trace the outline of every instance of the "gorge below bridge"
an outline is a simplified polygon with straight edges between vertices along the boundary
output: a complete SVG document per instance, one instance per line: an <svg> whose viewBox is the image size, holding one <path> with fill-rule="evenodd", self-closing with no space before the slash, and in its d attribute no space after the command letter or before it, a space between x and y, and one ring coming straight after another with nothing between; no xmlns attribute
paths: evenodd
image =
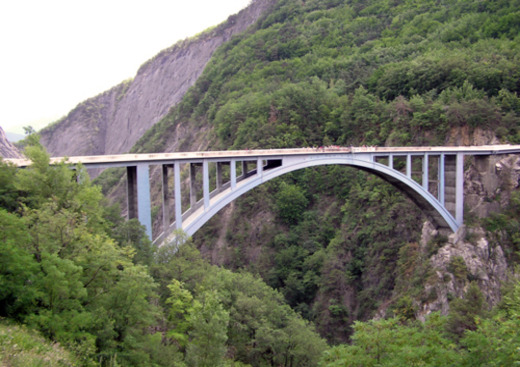
<svg viewBox="0 0 520 367"><path fill-rule="evenodd" d="M152 239L152 210L150 172L151 166L160 166L162 177L162 207L163 215L162 232L152 240L157 245L173 241L176 229L182 229L189 237L225 206L248 191L265 182L287 173L305 168L323 165L343 165L357 168L380 177L402 191L416 203L436 227L456 232L463 223L464 185L464 156L472 156L484 163L492 155L516 154L520 152L520 145L492 145L494 146L436 147L340 147L336 146L315 148L221 151L187 152L93 156L61 157L51 158L51 164L63 161L73 165L80 163L87 168L127 167L127 197L129 218L136 218L145 226L147 235ZM19 159L5 159L20 167L30 165L30 161ZM171 206L173 210L173 222L171 218Z"/></svg>

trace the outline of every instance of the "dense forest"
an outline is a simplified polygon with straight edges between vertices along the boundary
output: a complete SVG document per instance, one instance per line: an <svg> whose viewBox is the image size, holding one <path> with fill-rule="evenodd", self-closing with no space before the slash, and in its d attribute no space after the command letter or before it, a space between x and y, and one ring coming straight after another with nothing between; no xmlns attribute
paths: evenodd
<svg viewBox="0 0 520 367"><path fill-rule="evenodd" d="M431 259L446 245L447 237L440 233L421 245L421 232L425 218L409 199L381 180L351 168L329 167L302 170L264 184L228 208L230 226L224 227L218 215L190 240L178 233L179 242L155 250L137 222L121 220L118 207L107 204L100 191L110 193L121 173L105 172L93 186L82 168L73 171L64 164L49 168L48 157L34 136L29 139L25 154L34 161L32 168L18 171L3 163L0 168L1 281L0 316L36 329L49 340L60 343L78 358L64 365L143 366L293 366L512 365L519 360L520 284L515 276L520 248L520 194L513 183L486 202L508 201L501 211L481 217L466 209L469 243L483 232L491 249L503 251L509 267L499 301L493 301L481 290L486 274L470 269L462 256L452 256L440 280L457 285L448 296L450 312L422 312L440 296L432 284L438 281ZM440 145L520 143L520 1L514 1L282 0L269 15L219 49L182 102L140 140L133 152L160 152L169 149L176 126L182 125L205 131L211 138L203 149L272 148L341 145ZM179 150L195 150L189 138L174 137L183 141ZM10 346L4 334L0 334L2 349Z"/></svg>
<svg viewBox="0 0 520 367"><path fill-rule="evenodd" d="M134 148L134 152L156 152L168 150L172 146L173 132L179 126L187 125L212 130L206 149L273 148L339 145L348 146L464 145L520 142L519 1L296 1L286 0L245 34L238 36L218 50L195 85L165 119L153 127ZM441 296L425 284L434 282L435 270L428 259L446 244L446 234L439 234L425 245L420 245L424 217L413 203L382 180L359 171L338 166L304 170L267 183L233 204L228 228L218 216L193 238L205 256L230 269L244 269L260 275L270 285L281 291L290 305L307 319L315 322L321 335L333 343L349 342L354 320L368 320L377 315L392 315L394 307L408 306L418 315ZM487 230L492 247L500 245L510 264L516 263L518 249L516 220L476 215L469 206L466 210L466 223L470 228ZM457 290L447 295L448 300L463 296L471 280L480 280L477 272L467 272ZM512 187L499 193L485 196L483 201L499 203L505 210L504 199L514 193ZM455 256L445 275L453 278L460 259ZM201 149L185 139L178 150ZM224 243L215 244L215 238L224 238Z"/></svg>
<svg viewBox="0 0 520 367"><path fill-rule="evenodd" d="M255 365L260 366L291 364L301 366L314 366L327 345L309 323L286 305L281 294L269 287L259 278L247 273L233 273L205 262L187 238L179 234L177 242L157 249L153 248L142 227L135 221L123 221L117 208L106 205L99 187L91 185L84 169L73 170L64 164L49 167L49 156L33 136L34 144L27 147L25 153L34 163L26 170L19 170L4 163L0 165L1 200L0 219L0 267L1 275L0 316L21 322L40 331L43 336L68 348L79 359L64 365L143 366L216 366L222 364L233 366ZM15 366L16 356L7 332L0 335L3 363Z"/></svg>

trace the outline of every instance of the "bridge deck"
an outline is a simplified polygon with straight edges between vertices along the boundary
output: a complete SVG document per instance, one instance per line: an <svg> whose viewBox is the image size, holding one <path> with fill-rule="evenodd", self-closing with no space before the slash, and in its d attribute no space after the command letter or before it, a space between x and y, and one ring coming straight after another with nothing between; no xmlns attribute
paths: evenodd
<svg viewBox="0 0 520 367"><path fill-rule="evenodd" d="M487 145L485 146L444 146L422 147L333 147L305 148L277 149L240 150L187 152L136 154L126 154L91 156L51 157L51 164L59 163L65 159L67 163L74 164L80 163L91 168L102 168L127 166L132 163L140 163L159 164L170 161L191 160L198 158L204 159L211 158L219 159L242 158L249 156L254 157L266 157L311 154L341 154L348 153L357 154L366 153L397 154L452 153L462 153L474 155L486 155L516 153L520 152L520 145ZM25 167L31 164L29 159L21 159L5 158L4 161L9 162L19 167Z"/></svg>

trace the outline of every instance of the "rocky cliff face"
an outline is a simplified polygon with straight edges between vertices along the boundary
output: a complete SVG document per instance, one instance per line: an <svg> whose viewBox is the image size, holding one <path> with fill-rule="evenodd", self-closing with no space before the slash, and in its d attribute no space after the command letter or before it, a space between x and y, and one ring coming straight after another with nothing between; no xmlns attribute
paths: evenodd
<svg viewBox="0 0 520 367"><path fill-rule="evenodd" d="M418 315L421 318L434 311L440 311L446 314L449 310L449 301L454 298L463 297L470 283L477 282L486 300L490 306L497 304L501 297L500 290L501 284L507 280L509 270L506 257L501 244L489 239L489 233L477 226L462 226L458 232L449 236L447 242L443 243L430 258L432 273L424 289L425 301L419 306ZM520 187L520 158L516 154L506 156L492 156L481 158L473 158L466 162L464 192L465 190L465 221L471 223L473 218L484 218L495 212L499 212L507 206L512 192ZM422 231L421 247L424 253L428 252L427 248L431 246L431 242L439 233L427 222Z"/></svg>
<svg viewBox="0 0 520 367"><path fill-rule="evenodd" d="M41 131L41 142L53 156L91 155L121 153L127 152L144 133L167 113L171 107L179 102L190 86L194 84L215 50L234 35L244 31L276 2L272 0L255 0L249 6L214 29L201 35L197 38L183 41L161 52L142 66L133 80L121 84L103 93L80 104L62 120Z"/></svg>
<svg viewBox="0 0 520 367"><path fill-rule="evenodd" d="M14 145L9 142L2 128L0 126L0 157L7 158L23 158L23 156Z"/></svg>

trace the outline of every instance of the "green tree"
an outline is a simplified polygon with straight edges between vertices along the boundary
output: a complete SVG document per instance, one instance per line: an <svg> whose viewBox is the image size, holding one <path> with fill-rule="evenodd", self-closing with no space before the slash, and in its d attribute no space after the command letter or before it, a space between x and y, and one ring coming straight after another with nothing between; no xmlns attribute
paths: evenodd
<svg viewBox="0 0 520 367"><path fill-rule="evenodd" d="M0 316L7 317L20 318L33 310L33 304L39 294L38 289L35 285L35 282L38 278L38 265L34 258L30 249L27 245L30 241L30 237L26 230L26 224L24 219L0 209Z"/></svg>
<svg viewBox="0 0 520 367"><path fill-rule="evenodd" d="M170 291L170 297L165 301L170 305L168 321L172 324L167 335L179 344L180 347L185 348L188 341L188 332L192 326L190 318L194 311L193 297L190 291L183 288L183 283L174 278L171 283L167 286Z"/></svg>
<svg viewBox="0 0 520 367"><path fill-rule="evenodd" d="M518 331L520 327L520 282L515 280L512 287L504 296L501 304L496 311L495 315L489 318L478 318L476 321L476 329L467 331L462 338L461 343L468 351L464 366L513 366L520 362L520 335Z"/></svg>
<svg viewBox="0 0 520 367"><path fill-rule="evenodd" d="M200 367L214 367L223 365L225 353L226 353L227 329L229 321L229 314L222 306L215 291L204 291L194 303L192 312L190 316L193 330L190 333L191 340L187 347L186 356L186 360L189 366Z"/></svg>
<svg viewBox="0 0 520 367"><path fill-rule="evenodd" d="M13 212L19 208L19 193L16 189L15 184L16 167L5 163L0 159L0 208L3 208L9 212Z"/></svg>
<svg viewBox="0 0 520 367"><path fill-rule="evenodd" d="M342 345L332 348L324 354L320 366L326 367L345 366L351 367L390 366L459 366L461 362L461 357L452 342L443 336L442 331L443 318L435 314L430 316L424 324L417 323L402 324L398 318L383 320L374 320L366 322L355 321L354 326L354 333L352 337L352 345Z"/></svg>
<svg viewBox="0 0 520 367"><path fill-rule="evenodd" d="M126 221L120 221L111 231L111 237L117 241L120 246L129 246L135 249L135 255L133 259L134 263L144 265L151 266L153 259L155 247L152 246L152 243L146 234L145 228L141 225L137 219L131 219Z"/></svg>
<svg viewBox="0 0 520 367"><path fill-rule="evenodd" d="M148 334L149 327L157 322L161 311L154 305L156 286L146 267L135 265L132 261L140 247L132 245L130 239L119 247L109 236L111 223L106 220L110 215L103 205L103 198L99 188L91 184L84 169L80 166L73 169L64 162L50 166L49 156L38 142L37 136L27 137L33 144L25 148L26 155L32 160L32 164L23 170L18 170L13 177L8 174L0 176L12 181L16 190L22 194L17 200L21 209L17 211L18 216L0 209L0 223L3 238L0 259L0 277L1 283L0 302L2 314L21 319L40 330L49 338L68 346L87 362L96 359L105 363L116 360L127 365L141 366L153 363L148 351L153 346L160 349L156 339ZM139 230L131 233L138 239ZM150 261L141 256L143 262Z"/></svg>
<svg viewBox="0 0 520 367"><path fill-rule="evenodd" d="M308 201L302 189L298 186L282 182L276 195L276 204L278 216L287 224L296 224L302 218L303 210L308 206Z"/></svg>
<svg viewBox="0 0 520 367"><path fill-rule="evenodd" d="M467 330L476 330L477 326L477 319L475 318L485 315L484 303L484 299L479 287L475 282L471 282L465 294L464 298L457 298L450 303L450 311L446 325L446 330L457 340L459 340Z"/></svg>

